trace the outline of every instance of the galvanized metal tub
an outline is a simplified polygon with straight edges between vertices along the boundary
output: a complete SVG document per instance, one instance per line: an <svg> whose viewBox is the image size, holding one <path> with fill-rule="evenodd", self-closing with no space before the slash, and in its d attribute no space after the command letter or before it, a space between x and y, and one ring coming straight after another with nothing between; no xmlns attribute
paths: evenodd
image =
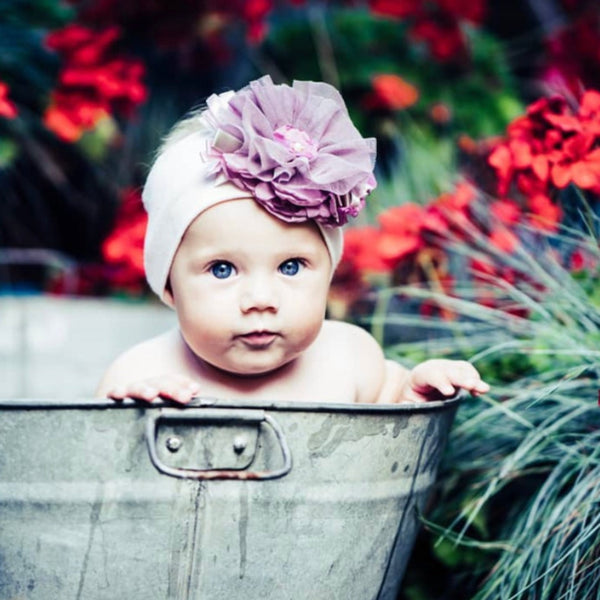
<svg viewBox="0 0 600 600"><path fill-rule="evenodd" d="M0 599L69 600L161 599L395 600L418 527L417 508L422 509L432 485L458 400L420 405L336 405L200 400L183 409L165 405L142 407L132 402L32 400L0 400Z"/></svg>

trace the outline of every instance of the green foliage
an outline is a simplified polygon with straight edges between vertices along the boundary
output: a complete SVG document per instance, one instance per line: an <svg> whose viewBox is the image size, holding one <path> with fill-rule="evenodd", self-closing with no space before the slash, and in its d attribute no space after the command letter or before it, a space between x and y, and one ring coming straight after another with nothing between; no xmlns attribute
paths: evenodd
<svg viewBox="0 0 600 600"><path fill-rule="evenodd" d="M275 19L262 51L267 58L264 63L275 67L282 76L287 78L326 80L338 87L346 100L353 120L363 134L377 137L379 142L378 161L382 191L375 193L370 200L371 219L393 199L394 203L409 201L424 202L448 188L458 169L457 137L465 133L474 138L500 134L511 120L523 111L501 42L480 28L466 29L469 54L461 62L449 64L434 60L423 45L411 39L406 22L374 16L367 9L328 7L316 3L308 10L283 12ZM417 89L419 97L415 104L403 110L367 110L367 103L375 75L398 75ZM448 121L440 122L431 117L434 106L443 106L448 112Z"/></svg>
<svg viewBox="0 0 600 600"><path fill-rule="evenodd" d="M467 31L471 56L458 66L454 64L450 66L432 59L419 44L409 38L405 23L394 20L376 17L366 10L335 8L327 10L323 8L305 12L304 17L295 12L276 20L266 45L266 50L282 72L298 79L319 79L333 77L354 109L353 116L368 131L368 116L358 103L362 94L370 88L374 74L396 74L417 87L421 97L411 115L430 130L433 126L427 112L434 103L444 102L452 110L455 131L466 132L475 137L500 134L510 120L522 112L523 107L517 96L514 84L501 43L481 29L472 28Z"/></svg>
<svg viewBox="0 0 600 600"><path fill-rule="evenodd" d="M49 28L53 28L58 27L64 24L73 17L74 11L66 2L62 2L55 0L4 0L0 6L0 20L2 23L19 26L26 28L34 28L38 27Z"/></svg>
<svg viewBox="0 0 600 600"><path fill-rule="evenodd" d="M13 97L18 100L20 105L37 107L40 100L44 101L54 83L58 67L57 58L43 45L43 37L48 31L65 25L73 17L73 11L67 5L51 0L39 0L32 2L24 0L7 0L0 4L0 79L9 84Z"/></svg>
<svg viewBox="0 0 600 600"><path fill-rule="evenodd" d="M14 159L18 151L16 144L10 140L0 138L0 168L9 165Z"/></svg>

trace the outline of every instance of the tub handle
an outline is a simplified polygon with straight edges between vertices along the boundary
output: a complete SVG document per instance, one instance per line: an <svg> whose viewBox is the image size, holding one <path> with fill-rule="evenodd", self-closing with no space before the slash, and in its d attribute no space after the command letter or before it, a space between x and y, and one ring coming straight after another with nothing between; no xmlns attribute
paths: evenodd
<svg viewBox="0 0 600 600"><path fill-rule="evenodd" d="M261 410L252 410L238 409L234 410L214 409L170 409L166 408L149 415L146 422L146 439L149 455L152 463L159 472L177 478L197 480L266 480L279 478L288 474L292 467L292 460L290 451L282 429L275 419ZM258 424L265 423L271 428L279 444L283 464L280 468L266 471L250 471L242 469L194 469L168 466L158 456L156 441L159 421L176 421L200 421L222 423L243 423Z"/></svg>

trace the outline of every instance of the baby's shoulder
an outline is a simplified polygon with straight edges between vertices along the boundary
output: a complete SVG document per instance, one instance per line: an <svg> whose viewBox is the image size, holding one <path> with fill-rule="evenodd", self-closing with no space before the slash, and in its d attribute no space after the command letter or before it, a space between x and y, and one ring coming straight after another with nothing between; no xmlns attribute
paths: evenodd
<svg viewBox="0 0 600 600"><path fill-rule="evenodd" d="M342 377L354 379L356 392L356 400L360 402L375 402L382 386L385 375L385 358L381 347L372 335L362 328L346 322L325 320L319 340L319 358Z"/></svg>
<svg viewBox="0 0 600 600"><path fill-rule="evenodd" d="M177 330L172 330L137 344L126 350L111 363L103 376L97 391L97 395L104 396L108 390L114 387L150 377L160 371L177 356L178 344Z"/></svg>
<svg viewBox="0 0 600 600"><path fill-rule="evenodd" d="M373 336L366 330L356 325L347 322L330 320L325 320L321 332L321 343L325 346L335 348L339 354L347 354L350 356L360 356L366 354L372 354L378 357L382 355L382 351L379 345Z"/></svg>

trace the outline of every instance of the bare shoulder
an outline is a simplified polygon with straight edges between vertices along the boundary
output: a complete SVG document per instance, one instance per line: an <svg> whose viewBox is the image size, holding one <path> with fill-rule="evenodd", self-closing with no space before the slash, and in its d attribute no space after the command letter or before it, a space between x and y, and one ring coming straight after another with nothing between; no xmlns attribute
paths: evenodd
<svg viewBox="0 0 600 600"><path fill-rule="evenodd" d="M162 369L176 357L180 340L176 328L160 335L144 341L130 348L117 357L109 366L103 376L96 392L96 397L104 397L111 388L126 384L132 381L144 379L156 374L158 369Z"/></svg>
<svg viewBox="0 0 600 600"><path fill-rule="evenodd" d="M346 322L325 320L321 335L323 348L327 354L329 364L332 360L344 372L346 377L353 377L355 381L357 402L377 402L385 377L385 358L381 347L372 335L362 328Z"/></svg>
<svg viewBox="0 0 600 600"><path fill-rule="evenodd" d="M344 321L324 320L321 334L326 342L337 345L344 344L351 344L350 349L354 352L361 349L382 353L378 343L368 331L356 325Z"/></svg>

